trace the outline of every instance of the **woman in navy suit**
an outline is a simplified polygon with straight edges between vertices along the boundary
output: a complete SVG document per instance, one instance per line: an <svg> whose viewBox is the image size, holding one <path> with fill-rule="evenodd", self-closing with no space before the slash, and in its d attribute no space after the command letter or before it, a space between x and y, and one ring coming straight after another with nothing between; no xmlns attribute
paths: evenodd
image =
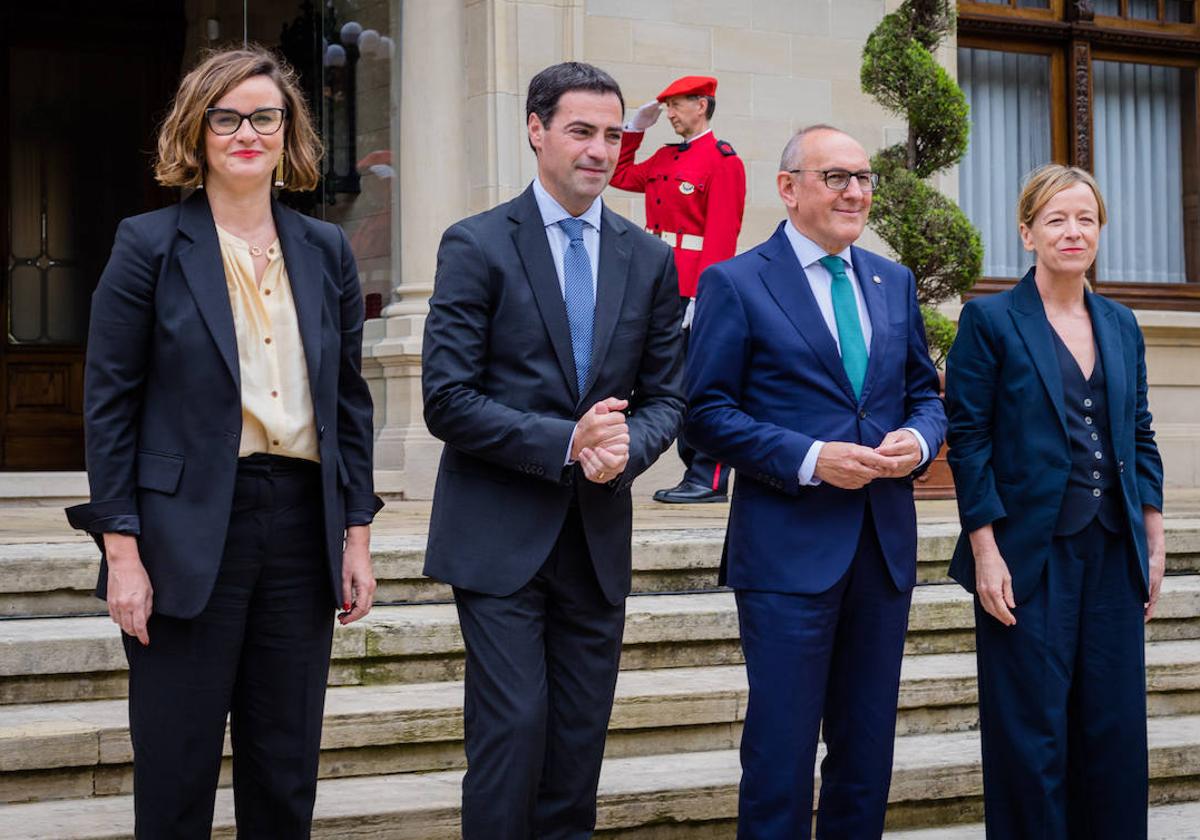
<svg viewBox="0 0 1200 840"><path fill-rule="evenodd" d="M1106 210L1096 182L1087 171L1050 164L1032 173L1017 203L1021 238L1037 263L1011 291L967 302L947 364L948 439L963 531L954 554L950 575L976 596L976 635L987 836L993 840L1076 838L1134 840L1146 837L1148 784L1143 624L1153 615L1164 573L1165 553L1162 519L1162 467L1148 411L1143 338L1131 311L1090 291L1085 274L1095 259Z"/></svg>
<svg viewBox="0 0 1200 840"><path fill-rule="evenodd" d="M321 149L294 74L264 49L248 48L213 53L185 76L160 132L156 177L164 186L196 189L183 203L123 221L93 298L85 376L85 424L91 502L67 510L71 524L94 534L103 551L98 593L121 628L128 662L136 834L140 838L209 838L227 715L231 722L234 798L239 838L307 838L314 804L324 696L336 607L344 625L369 612L375 587L369 550L369 524L381 504L372 490L372 404L360 371L363 304L353 256L339 228L292 212L272 199L272 184L305 191L316 186Z"/></svg>

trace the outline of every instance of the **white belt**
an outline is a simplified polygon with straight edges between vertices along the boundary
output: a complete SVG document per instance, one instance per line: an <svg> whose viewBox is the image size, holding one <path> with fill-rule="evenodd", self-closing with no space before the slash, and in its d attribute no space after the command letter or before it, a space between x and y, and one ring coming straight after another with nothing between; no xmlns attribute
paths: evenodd
<svg viewBox="0 0 1200 840"><path fill-rule="evenodd" d="M651 234L659 237L673 248L677 247L684 250L697 251L701 251L703 247L704 237L699 235L687 234L682 234L678 235L673 232L665 231L659 232L647 227L646 231Z"/></svg>

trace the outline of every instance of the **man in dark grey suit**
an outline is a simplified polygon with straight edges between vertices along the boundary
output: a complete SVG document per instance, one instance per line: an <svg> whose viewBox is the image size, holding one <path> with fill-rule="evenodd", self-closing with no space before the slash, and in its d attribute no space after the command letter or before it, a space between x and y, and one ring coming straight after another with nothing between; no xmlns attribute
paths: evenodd
<svg viewBox="0 0 1200 840"><path fill-rule="evenodd" d="M527 100L528 137L538 160L537 179L519 198L451 226L443 236L424 340L423 373L426 424L445 444L434 499L424 573L453 585L466 649L465 735L468 769L463 785L463 837L493 840L589 837L595 825L598 777L618 670L626 598L631 583L631 482L669 446L681 424L681 314L671 249L603 206L600 196L615 168L622 135L623 100L614 79L591 65L571 62L546 68L530 82Z"/></svg>

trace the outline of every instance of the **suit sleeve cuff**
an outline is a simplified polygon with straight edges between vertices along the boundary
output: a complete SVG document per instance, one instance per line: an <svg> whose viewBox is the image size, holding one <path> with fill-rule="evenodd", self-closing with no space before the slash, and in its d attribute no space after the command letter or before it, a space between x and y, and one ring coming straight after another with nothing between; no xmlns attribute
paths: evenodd
<svg viewBox="0 0 1200 840"><path fill-rule="evenodd" d="M348 494L345 498L345 526L368 525L373 521L375 515L384 505L383 500L375 494Z"/></svg>
<svg viewBox="0 0 1200 840"><path fill-rule="evenodd" d="M573 445L574 439L577 429L573 429L569 440L563 462L564 466L569 466L574 463L571 458L571 453L573 449Z"/></svg>
<svg viewBox="0 0 1200 840"><path fill-rule="evenodd" d="M826 442L818 440L812 443L801 464L798 474L798 478L800 486L815 486L822 483L820 480L814 477L815 469L819 456L821 450Z"/></svg>
<svg viewBox="0 0 1200 840"><path fill-rule="evenodd" d="M916 439L919 445L921 453L921 458L918 464L914 469L914 471L921 468L928 462L930 455L928 444L922 434L916 428L910 427L902 427L902 429L911 432Z"/></svg>
<svg viewBox="0 0 1200 840"><path fill-rule="evenodd" d="M70 527L93 534L114 533L123 533L136 536L140 534L140 517L136 511L136 503L131 500L119 499L97 502L91 502L70 507L65 510Z"/></svg>

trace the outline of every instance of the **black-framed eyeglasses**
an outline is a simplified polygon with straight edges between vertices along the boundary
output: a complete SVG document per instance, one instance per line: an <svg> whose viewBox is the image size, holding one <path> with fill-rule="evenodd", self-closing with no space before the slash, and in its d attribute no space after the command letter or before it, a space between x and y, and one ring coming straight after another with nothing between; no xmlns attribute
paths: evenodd
<svg viewBox="0 0 1200 840"><path fill-rule="evenodd" d="M267 107L258 109L248 114L243 114L235 110L220 108L208 108L205 112L206 121L211 131L220 136L234 135L240 128L243 121L248 121L254 131L260 135L272 135L278 132L283 124L287 112L286 108Z"/></svg>
<svg viewBox="0 0 1200 840"><path fill-rule="evenodd" d="M880 180L880 174L876 172L866 171L851 172L843 169L820 170L810 169L790 169L789 174L797 174L805 172L815 172L821 175L826 187L836 191L843 191L848 188L852 178L856 180L862 192L870 192L878 187Z"/></svg>

